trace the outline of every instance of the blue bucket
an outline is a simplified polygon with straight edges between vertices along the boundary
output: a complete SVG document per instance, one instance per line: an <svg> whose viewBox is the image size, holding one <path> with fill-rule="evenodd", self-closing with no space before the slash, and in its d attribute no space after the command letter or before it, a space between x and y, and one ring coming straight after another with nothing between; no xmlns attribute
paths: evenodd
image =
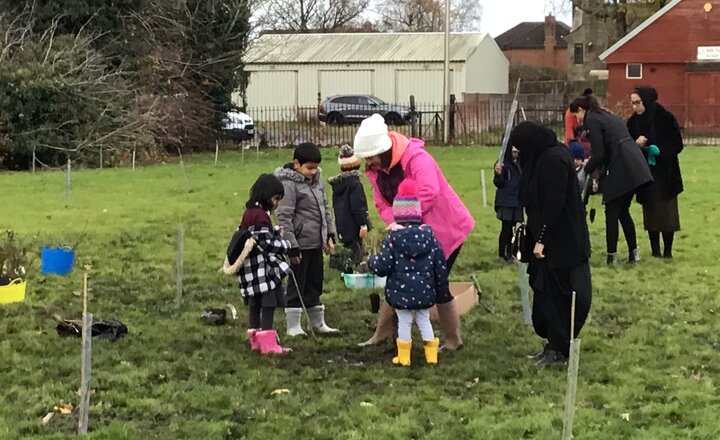
<svg viewBox="0 0 720 440"><path fill-rule="evenodd" d="M46 246L42 248L41 257L41 270L43 274L49 274L66 275L72 271L74 265L75 253L70 247L64 247Z"/></svg>

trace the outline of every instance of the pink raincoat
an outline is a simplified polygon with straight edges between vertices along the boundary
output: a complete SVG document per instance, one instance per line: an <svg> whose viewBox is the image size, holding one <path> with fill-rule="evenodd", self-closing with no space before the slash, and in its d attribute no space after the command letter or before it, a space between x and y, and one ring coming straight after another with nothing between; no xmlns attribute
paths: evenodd
<svg viewBox="0 0 720 440"><path fill-rule="evenodd" d="M402 135L391 131L390 136L393 140L391 168L399 164L403 170L405 178L410 178L416 182L420 202L423 213L423 222L431 227L447 258L457 249L461 246L474 227L475 223L469 211L447 181L435 160L424 148L424 141L414 138L409 139ZM378 173L386 171L380 171L369 169L365 173L373 187L373 198L381 218L387 225L394 222L392 204L387 202L378 188L377 181Z"/></svg>

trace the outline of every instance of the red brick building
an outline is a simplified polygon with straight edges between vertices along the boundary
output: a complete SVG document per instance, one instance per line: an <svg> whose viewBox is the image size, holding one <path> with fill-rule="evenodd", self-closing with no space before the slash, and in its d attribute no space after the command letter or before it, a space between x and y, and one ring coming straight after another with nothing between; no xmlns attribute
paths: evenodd
<svg viewBox="0 0 720 440"><path fill-rule="evenodd" d="M683 127L694 129L720 129L720 0L671 0L667 5L599 56L605 61L609 70L608 103L610 107L630 109L629 95L634 87L649 85L655 87L658 91L661 103L674 113Z"/></svg>
<svg viewBox="0 0 720 440"><path fill-rule="evenodd" d="M563 71L567 68L568 64L567 44L564 37L570 32L570 27L561 22L557 22L554 16L546 16L544 22L522 22L494 39L509 61L511 66L529 66L541 68L548 68Z"/></svg>

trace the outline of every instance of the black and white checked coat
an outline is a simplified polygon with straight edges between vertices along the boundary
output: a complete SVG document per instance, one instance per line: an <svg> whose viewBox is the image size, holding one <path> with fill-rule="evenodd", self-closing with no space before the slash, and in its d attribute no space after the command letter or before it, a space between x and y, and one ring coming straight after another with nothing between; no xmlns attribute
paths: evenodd
<svg viewBox="0 0 720 440"><path fill-rule="evenodd" d="M282 280L290 271L290 266L284 258L291 248L291 243L281 237L279 232L268 226L263 226L253 226L248 229L251 238L256 244L252 251L245 260L238 274L241 291L244 297L258 296L273 291L282 284Z"/></svg>

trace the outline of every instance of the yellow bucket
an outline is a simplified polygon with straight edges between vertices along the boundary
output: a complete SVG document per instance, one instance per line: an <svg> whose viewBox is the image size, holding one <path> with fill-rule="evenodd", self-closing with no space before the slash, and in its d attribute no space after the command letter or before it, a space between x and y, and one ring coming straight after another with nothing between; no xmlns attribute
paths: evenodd
<svg viewBox="0 0 720 440"><path fill-rule="evenodd" d="M11 281L8 285L0 286L0 304L5 304L24 301L25 297L26 289L26 282L19 278Z"/></svg>

